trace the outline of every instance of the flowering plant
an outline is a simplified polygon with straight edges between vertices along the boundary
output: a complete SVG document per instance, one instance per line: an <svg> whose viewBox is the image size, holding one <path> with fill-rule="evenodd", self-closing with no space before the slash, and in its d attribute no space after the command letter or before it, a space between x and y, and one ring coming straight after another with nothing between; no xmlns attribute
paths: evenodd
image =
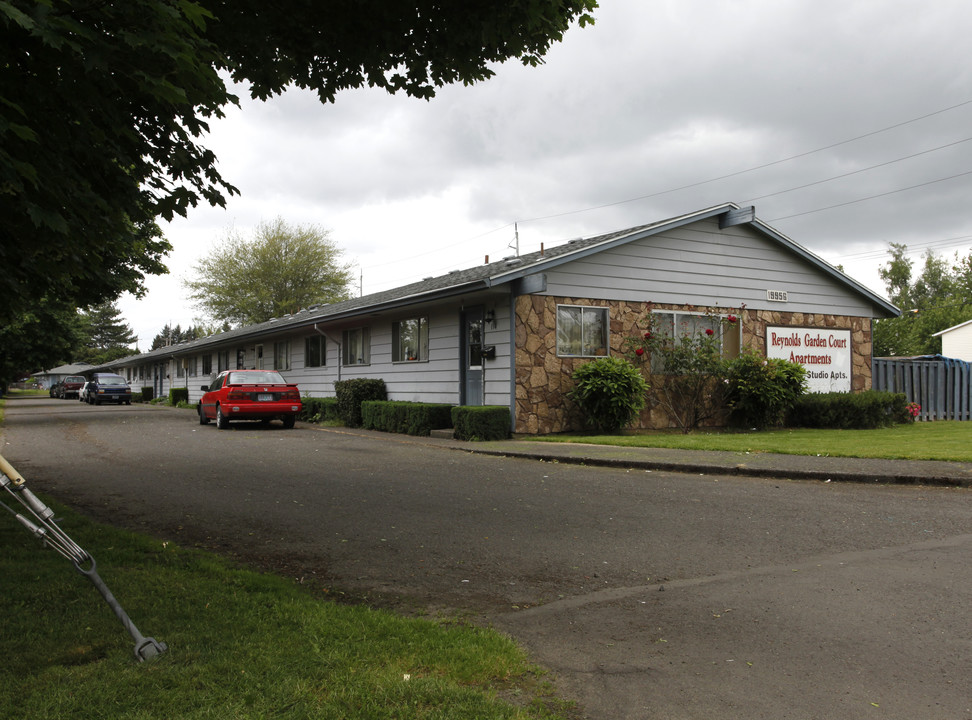
<svg viewBox="0 0 972 720"><path fill-rule="evenodd" d="M916 420L921 411L921 407L918 403L914 402L910 402L906 405L906 409L913 423Z"/></svg>
<svg viewBox="0 0 972 720"><path fill-rule="evenodd" d="M655 401L665 410L673 424L686 432L713 417L722 409L722 387L719 381L724 377L723 336L727 330L737 328L738 318L734 315L722 316L710 313L701 314L652 312L650 304L644 326L623 341L622 347L626 357L646 375L653 375L652 384L655 389Z"/></svg>

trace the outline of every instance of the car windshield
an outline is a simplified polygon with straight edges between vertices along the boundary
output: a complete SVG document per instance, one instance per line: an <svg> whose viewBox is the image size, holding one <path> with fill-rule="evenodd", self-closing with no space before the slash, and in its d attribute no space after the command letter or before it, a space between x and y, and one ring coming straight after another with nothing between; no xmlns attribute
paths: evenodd
<svg viewBox="0 0 972 720"><path fill-rule="evenodd" d="M285 380L278 372L268 371L260 371L256 372L234 372L230 373L227 384L232 385L257 384L269 385L272 384L286 384Z"/></svg>
<svg viewBox="0 0 972 720"><path fill-rule="evenodd" d="M63 382L76 383L84 383L86 379L82 376L68 376Z"/></svg>
<svg viewBox="0 0 972 720"><path fill-rule="evenodd" d="M121 386L128 385L124 378L118 376L110 377L104 377L98 378L97 382L102 385L115 386Z"/></svg>

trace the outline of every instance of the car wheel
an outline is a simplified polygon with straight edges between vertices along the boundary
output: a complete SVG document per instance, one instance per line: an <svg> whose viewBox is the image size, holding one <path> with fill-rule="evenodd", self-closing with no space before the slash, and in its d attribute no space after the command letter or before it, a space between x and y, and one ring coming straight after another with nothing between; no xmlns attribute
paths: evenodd
<svg viewBox="0 0 972 720"><path fill-rule="evenodd" d="M222 410L221 405L217 405L216 410L216 425L218 429L223 430L228 428L229 424L228 418L224 415Z"/></svg>
<svg viewBox="0 0 972 720"><path fill-rule="evenodd" d="M204 411L201 404L197 405L197 410L199 418L199 425L205 425L209 424L209 419L205 416Z"/></svg>
<svg viewBox="0 0 972 720"><path fill-rule="evenodd" d="M289 416L284 416L283 421L283 425L285 429L292 429L295 425L296 416L291 415L287 415Z"/></svg>
<svg viewBox="0 0 972 720"><path fill-rule="evenodd" d="M101 398L96 396L94 399L93 404L96 405L100 406L101 402Z"/></svg>

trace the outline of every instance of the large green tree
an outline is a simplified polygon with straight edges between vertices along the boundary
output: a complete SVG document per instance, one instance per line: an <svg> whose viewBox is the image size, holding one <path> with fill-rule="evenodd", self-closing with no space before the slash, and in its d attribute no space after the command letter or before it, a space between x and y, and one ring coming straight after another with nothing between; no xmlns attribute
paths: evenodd
<svg viewBox="0 0 972 720"><path fill-rule="evenodd" d="M890 260L878 270L885 284L889 299L903 311L900 317L876 321L874 329L874 352L876 356L913 356L941 353L941 337L934 337L935 333L972 318L972 254L963 259L956 257L954 264L930 251L924 253L921 269L917 276L913 276L914 262L907 257L907 245L891 243L889 247Z"/></svg>
<svg viewBox="0 0 972 720"><path fill-rule="evenodd" d="M13 322L0 324L0 390L5 389L9 383L23 376L71 362L83 341L83 333L76 309L72 305L43 299L30 310L22 314Z"/></svg>
<svg viewBox="0 0 972 720"><path fill-rule="evenodd" d="M292 226L279 217L271 222L264 222L257 226L251 239L231 230L215 248L194 267L197 277L183 281L192 299L214 321L242 325L258 323L298 311L311 305L340 301L349 297L349 285L352 278L349 265L340 263L341 249L330 239L328 231L315 226Z"/></svg>
<svg viewBox="0 0 972 720"><path fill-rule="evenodd" d="M238 101L226 88L226 77L243 84L254 98L267 99L292 85L313 90L328 103L342 89L369 85L428 99L445 83L480 81L494 74L491 65L514 57L534 66L575 20L586 25L597 0L452 0L356 0L352 2L315 2L301 0L0 0L0 295L0 323L7 323L46 295L83 307L116 297L121 291L142 292L145 275L166 272L162 261L170 246L153 229L156 219L183 215L200 201L220 206L235 189L216 169L216 156L201 144L210 120Z"/></svg>

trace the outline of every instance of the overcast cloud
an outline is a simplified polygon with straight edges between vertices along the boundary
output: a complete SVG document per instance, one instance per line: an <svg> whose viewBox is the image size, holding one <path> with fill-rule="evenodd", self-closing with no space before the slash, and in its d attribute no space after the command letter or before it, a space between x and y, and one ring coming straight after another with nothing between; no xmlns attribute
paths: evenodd
<svg viewBox="0 0 972 720"><path fill-rule="evenodd" d="M497 77L474 87L445 87L431 103L370 90L339 93L335 105L321 105L314 94L293 91L268 103L246 101L213 126L207 145L218 154L222 175L242 191L224 210L200 207L162 229L175 248L168 261L171 274L148 280L149 294L141 302L124 295L119 305L145 351L166 322L187 327L201 314L185 300L181 280L230 228L246 234L259 222L279 216L293 224L315 224L329 230L369 293L513 254L515 221L523 254L572 239L647 223L728 201L755 204L758 217L883 295L877 268L886 261L888 242L907 243L917 264L923 249L966 256L972 247L972 223L969 218L972 173L972 79L967 49L972 31L972 4L964 0L603 0L593 27L572 29L538 69L512 63L497 67Z"/></svg>

